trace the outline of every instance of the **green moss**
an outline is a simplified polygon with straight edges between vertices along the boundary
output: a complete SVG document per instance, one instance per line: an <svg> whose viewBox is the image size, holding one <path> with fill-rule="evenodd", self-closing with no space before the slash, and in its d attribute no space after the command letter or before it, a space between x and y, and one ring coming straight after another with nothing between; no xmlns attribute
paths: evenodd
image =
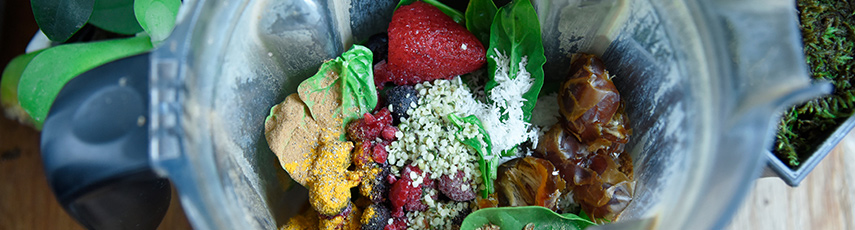
<svg viewBox="0 0 855 230"><path fill-rule="evenodd" d="M855 70L853 58L855 46L855 30L852 25L855 21L855 4L851 4L846 1L832 0L797 0L800 17L805 56L813 79L833 82L834 88L832 94L792 107L784 115L781 120L774 151L778 158L789 164L791 168L797 168L802 161L809 157L824 140L844 121L853 114L855 107L855 91L851 82Z"/></svg>

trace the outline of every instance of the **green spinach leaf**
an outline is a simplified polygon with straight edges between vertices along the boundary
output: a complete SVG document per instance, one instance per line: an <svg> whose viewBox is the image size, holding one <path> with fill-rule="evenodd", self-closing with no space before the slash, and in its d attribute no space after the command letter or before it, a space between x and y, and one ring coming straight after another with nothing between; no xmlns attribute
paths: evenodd
<svg viewBox="0 0 855 230"><path fill-rule="evenodd" d="M305 80L298 86L297 91L301 100L306 104L313 119L323 126L328 127L334 124L340 126L342 131L350 121L360 118L364 113L369 112L375 108L377 103L377 93L374 84L372 67L373 55L369 49L360 45L354 45L351 49L335 59L325 62L320 68L317 74ZM341 133L340 139L345 141L345 131ZM329 105L338 105L333 108ZM339 116L342 120L336 120Z"/></svg>
<svg viewBox="0 0 855 230"><path fill-rule="evenodd" d="M109 40L96 42L67 44L49 48L36 55L26 67L22 73L18 86L18 100L26 112L33 118L36 128L40 130L46 116L55 98L64 85L70 80L80 74L93 68L114 60L145 52L152 48L149 36L144 35L130 38Z"/></svg>
<svg viewBox="0 0 855 230"><path fill-rule="evenodd" d="M573 214L558 214L547 208L539 206L523 206L519 207L511 207L487 208L476 211L467 216L461 224L461 230L472 230L490 223L498 226L502 229L523 229L526 225L531 224L537 229L576 229L581 230L597 224Z"/></svg>
<svg viewBox="0 0 855 230"><path fill-rule="evenodd" d="M75 33L87 23L94 9L95 0L31 0L30 2L36 22L40 28L50 40L58 42L63 42L69 39Z"/></svg>
<svg viewBox="0 0 855 230"><path fill-rule="evenodd" d="M529 121L544 79L543 66L545 59L539 22L536 12L529 0L516 0L500 8L492 22L489 47L487 51L488 71L491 79L485 84L485 91L489 92L498 85L494 79L497 63L492 57L497 55L497 50L510 58L509 77L513 80L520 71L519 64L525 56L527 60L525 68L534 80L532 87L522 96L526 100L523 107L524 121Z"/></svg>
<svg viewBox="0 0 855 230"><path fill-rule="evenodd" d="M143 31L134 15L134 0L96 0L93 11L88 21L91 24L108 31L121 34L134 34Z"/></svg>
<svg viewBox="0 0 855 230"><path fill-rule="evenodd" d="M152 43L156 45L168 37L175 25L178 10L181 4L181 0L135 0L133 7L134 14L141 27L151 36Z"/></svg>
<svg viewBox="0 0 855 230"><path fill-rule="evenodd" d="M465 145L475 149L478 154L479 169L482 173L482 178L485 185L485 190L481 191L484 198L495 191L493 183L497 177L497 173L500 157L492 154L491 138L479 119L473 115L461 118L461 117L451 112L447 117L450 122L460 129L464 129L464 124L468 123L477 126L482 138L463 138L459 130L455 135L458 140Z"/></svg>
<svg viewBox="0 0 855 230"><path fill-rule="evenodd" d="M428 4L432 5L436 7L441 11L452 18L455 22L459 23L463 23L464 19L464 15L459 11L444 4L436 0L421 0ZM397 10L400 6L408 5L419 0L401 0L394 10Z"/></svg>
<svg viewBox="0 0 855 230"><path fill-rule="evenodd" d="M465 12L465 22L467 30L471 32L485 45L489 45L490 39L490 30L493 20L498 9L493 0L471 0L468 5Z"/></svg>

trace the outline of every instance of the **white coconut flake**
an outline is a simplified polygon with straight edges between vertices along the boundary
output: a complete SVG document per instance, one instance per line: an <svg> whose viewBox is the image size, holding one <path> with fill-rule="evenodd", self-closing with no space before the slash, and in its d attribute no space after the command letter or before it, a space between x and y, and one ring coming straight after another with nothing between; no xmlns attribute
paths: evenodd
<svg viewBox="0 0 855 230"><path fill-rule="evenodd" d="M530 139L536 147L538 135L537 130L529 123L524 120L523 106L526 100L523 98L523 94L529 91L535 80L531 78L531 74L526 71L525 66L527 62L527 57L523 57L519 64L519 70L514 79L510 79L509 72L510 61L508 57L496 49L496 56L489 57L497 62L496 70L493 79L498 84L491 90L489 98L492 103L481 107L481 111L474 113L480 120L490 136L492 144L492 155L500 156L503 151L510 150L520 144ZM501 118L506 115L506 119Z"/></svg>

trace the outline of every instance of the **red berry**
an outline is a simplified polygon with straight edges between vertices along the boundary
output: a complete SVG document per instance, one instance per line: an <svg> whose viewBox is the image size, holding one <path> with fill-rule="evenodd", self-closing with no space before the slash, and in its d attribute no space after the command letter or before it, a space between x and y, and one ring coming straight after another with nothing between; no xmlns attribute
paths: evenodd
<svg viewBox="0 0 855 230"><path fill-rule="evenodd" d="M383 89L386 82L402 82L405 80L395 80L392 75L388 67L387 61L384 60L374 65L374 82L377 89Z"/></svg>
<svg viewBox="0 0 855 230"><path fill-rule="evenodd" d="M387 69L389 74L381 74L375 77L376 86L391 81L398 85L413 84L443 78L447 78L471 72L480 68L486 63L486 50L477 38L463 26L455 22L448 16L432 5L417 1L409 5L401 7L394 12L388 31L389 38L388 49Z"/></svg>
<svg viewBox="0 0 855 230"><path fill-rule="evenodd" d="M372 144L369 142L362 141L358 141L352 154L352 160L356 167L362 167L372 162L372 158L371 151Z"/></svg>
<svg viewBox="0 0 855 230"><path fill-rule="evenodd" d="M394 184L397 180L397 179L394 175L390 174L389 174L386 179L388 184Z"/></svg>
<svg viewBox="0 0 855 230"><path fill-rule="evenodd" d="M392 121L392 117L390 112L389 112L388 108L381 108L375 115L379 124L384 128L387 126L391 125Z"/></svg>
<svg viewBox="0 0 855 230"><path fill-rule="evenodd" d="M385 151L385 146L380 144L375 144L373 147L372 156L374 161L380 164L384 164L386 162L388 154L386 150Z"/></svg>
<svg viewBox="0 0 855 230"><path fill-rule="evenodd" d="M370 113L363 114L363 118L353 121L346 127L346 130L349 138L353 141L373 141L380 136L385 129L391 125L392 118L390 112L385 108L378 110L377 115L373 115Z"/></svg>
<svg viewBox="0 0 855 230"><path fill-rule="evenodd" d="M466 189L460 188L465 185L469 185L470 181L464 177L464 173L459 170L453 176L443 175L439 178L438 183L438 189L444 194L452 200L457 201L466 201L474 199L476 195L475 191L472 189L471 185Z"/></svg>
<svg viewBox="0 0 855 230"><path fill-rule="evenodd" d="M410 175L411 173L420 174L422 173L420 169L412 165L407 165L401 173L401 178L394 183L390 191L389 196L392 206L393 216L402 216L404 213L404 208L409 211L418 211L423 210L428 207L421 202L423 191L422 187L424 183L414 186L413 183L413 179ZM429 181L426 177L424 181Z"/></svg>
<svg viewBox="0 0 855 230"><path fill-rule="evenodd" d="M370 113L365 113L363 116L364 119L367 124L372 124L376 122L376 118Z"/></svg>
<svg viewBox="0 0 855 230"><path fill-rule="evenodd" d="M396 136L395 135L398 130L393 126L387 126L382 130L381 135L381 137L386 140L395 140Z"/></svg>
<svg viewBox="0 0 855 230"><path fill-rule="evenodd" d="M399 217L395 218L393 218L393 223L385 226L384 230L404 230L408 228L408 225L404 219L405 218Z"/></svg>

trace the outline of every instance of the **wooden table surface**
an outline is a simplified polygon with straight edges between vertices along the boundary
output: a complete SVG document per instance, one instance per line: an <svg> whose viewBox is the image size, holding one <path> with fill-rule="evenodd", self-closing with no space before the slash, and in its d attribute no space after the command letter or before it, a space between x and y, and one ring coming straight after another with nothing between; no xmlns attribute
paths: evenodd
<svg viewBox="0 0 855 230"><path fill-rule="evenodd" d="M728 227L732 229L855 229L855 154L855 132L850 132L844 139L806 178L797 188L790 187L777 177L756 179L753 189Z"/></svg>

